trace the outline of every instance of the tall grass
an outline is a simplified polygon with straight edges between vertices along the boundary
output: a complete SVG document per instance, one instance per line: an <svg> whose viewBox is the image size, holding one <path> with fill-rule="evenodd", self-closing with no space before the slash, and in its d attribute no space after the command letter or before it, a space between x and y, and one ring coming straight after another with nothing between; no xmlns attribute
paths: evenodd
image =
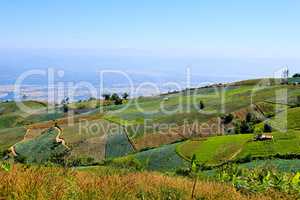
<svg viewBox="0 0 300 200"><path fill-rule="evenodd" d="M41 200L48 199L54 200L69 199L106 199L110 200L115 199L125 200L146 199L168 199L172 200L181 199L190 199L192 185L192 181L188 178L176 177L172 177L156 173L140 172L134 172L118 173L118 170L113 173L106 173L105 169L99 168L100 173L92 173L88 171L74 171L67 169L52 167L29 167L18 165L8 172L0 171L0 199L9 199L32 200L37 199ZM195 191L196 199L234 199L238 200L243 199L288 199L288 197L275 192L269 192L266 194L245 195L238 192L231 186L223 183L219 183L204 181L200 181L197 185Z"/></svg>

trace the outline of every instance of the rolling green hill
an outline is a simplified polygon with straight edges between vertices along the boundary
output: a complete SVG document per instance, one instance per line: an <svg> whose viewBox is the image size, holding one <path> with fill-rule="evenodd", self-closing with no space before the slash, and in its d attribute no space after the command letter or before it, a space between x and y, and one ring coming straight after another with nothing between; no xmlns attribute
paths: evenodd
<svg viewBox="0 0 300 200"><path fill-rule="evenodd" d="M245 159L250 156L253 158L259 157L260 158L267 158L271 156L282 155L289 155L293 154L300 155L300 132L294 131L290 131L286 133L277 132L272 134L274 138L272 141L253 141L254 135L250 134L246 134L225 136L217 136L195 141L187 141L181 144L177 147L177 151L179 155L188 160L195 154L198 162L203 163L209 166L214 166L222 164L231 161Z"/></svg>
<svg viewBox="0 0 300 200"><path fill-rule="evenodd" d="M190 160L195 153L198 162L203 163L207 165L218 165L223 163L227 161L234 160L237 155L244 148L245 144L253 138L253 134L240 134L242 135L237 135L221 136L211 137L199 140L193 140L187 141L181 144L177 147L177 151L179 155L188 160Z"/></svg>
<svg viewBox="0 0 300 200"><path fill-rule="evenodd" d="M161 147L148 150L140 152L124 157L118 158L113 160L113 164L118 166L125 167L135 167L141 169L149 170L154 171L175 171L178 169L185 168L189 166L189 162L180 157L176 152L176 146L179 144L172 144L168 145L165 145Z"/></svg>
<svg viewBox="0 0 300 200"><path fill-rule="evenodd" d="M182 159L189 161L193 154L196 154L198 161L211 166L238 159L242 159L250 154L254 156L261 156L260 151L264 152L266 156L281 153L297 152L297 149L287 148L285 152L281 150L286 145L283 141L288 141L296 147L298 139L296 132L290 130L300 128L299 108L288 108L288 132L285 139L278 133L274 133L274 140L273 144L253 142L251 134L218 136L205 138L194 138L185 142L168 145L168 144L187 138L181 135L186 122L192 126L194 122L198 124L215 121L225 114L233 113L238 117L244 118L249 111L267 117L270 124L278 124L277 119L285 108L294 102L300 94L300 86L294 85L276 85L274 80L248 80L230 84L211 87L189 89L171 94L167 94L151 97L141 97L133 99L122 105L104 105L103 101L95 100L84 101L70 104L70 109L76 110L79 114L74 115L75 120L74 124L68 124L64 114L60 112L49 113L43 111L47 105L43 103L32 101L25 102L26 105L40 112L24 117L14 102L0 103L0 126L1 130L0 137L4 139L0 146L4 149L16 143L16 151L28 156L26 151L39 142L45 143L51 136L43 138L44 134L39 134L43 129L53 125L52 120L56 120L62 128L66 144L70 147L71 155L75 157L90 157L98 161L129 155L128 157L143 163L146 169L156 170L172 168L170 165L163 164L162 157L170 157L172 165L180 167ZM37 137L23 144L21 143L26 130L22 127L29 124ZM288 103L284 104L276 98L277 90L287 90ZM176 134L171 136L165 135L165 130L159 127L160 124L173 125ZM120 130L126 128L129 139L124 131L114 131L108 135L113 129L112 124L117 124ZM152 149L136 153L132 144L140 150L160 146L156 149ZM204 110L199 110L199 101L204 101ZM198 135L202 130L194 130ZM100 110L94 109L98 106L102 106ZM262 150L252 150L257 147ZM256 125L262 127L263 123ZM9 143L6 138L11 139ZM251 106L253 102L256 106ZM219 134L216 132L211 135Z"/></svg>

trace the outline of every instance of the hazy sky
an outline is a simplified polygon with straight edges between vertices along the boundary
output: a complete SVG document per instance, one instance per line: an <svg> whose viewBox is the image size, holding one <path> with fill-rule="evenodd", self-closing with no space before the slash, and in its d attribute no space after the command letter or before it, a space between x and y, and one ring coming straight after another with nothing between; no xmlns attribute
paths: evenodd
<svg viewBox="0 0 300 200"><path fill-rule="evenodd" d="M300 72L300 0L238 0L234 1L224 0L129 0L0 0L0 84L13 83L19 75L30 69L46 69L50 67L65 71L64 80L98 80L95 74L100 70L115 69L135 75L136 79L141 80L173 81L185 77L186 66L190 66L195 83L209 79L218 82L264 77L272 77L285 66L289 66L291 73ZM35 79L33 82L39 84Z"/></svg>
<svg viewBox="0 0 300 200"><path fill-rule="evenodd" d="M109 49L113 51L120 49L132 49L137 52L154 52L159 55L187 55L213 57L260 57L283 58L300 58L300 11L300 0L258 0L244 1L238 0L234 1L198 0L181 1L171 0L154 0L148 1L144 0L114 0L110 1L92 0L46 0L42 1L36 0L19 1L15 0L1 0L0 5L0 48L70 48Z"/></svg>

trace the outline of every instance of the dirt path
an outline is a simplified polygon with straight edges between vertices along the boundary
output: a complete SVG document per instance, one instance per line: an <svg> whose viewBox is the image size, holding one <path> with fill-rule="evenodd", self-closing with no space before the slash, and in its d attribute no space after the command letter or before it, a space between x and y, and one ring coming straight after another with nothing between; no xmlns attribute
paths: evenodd
<svg viewBox="0 0 300 200"><path fill-rule="evenodd" d="M15 145L14 145L9 148L9 149L13 156L16 157L17 155L16 151L15 150ZM27 129L25 134L22 140L17 143L22 142L28 140L26 139L29 134L30 130L31 129Z"/></svg>
<svg viewBox="0 0 300 200"><path fill-rule="evenodd" d="M30 134L31 129L29 127L26 132L22 141L20 142L25 141L26 141L30 139L32 137L29 136Z"/></svg>
<svg viewBox="0 0 300 200"><path fill-rule="evenodd" d="M17 154L15 150L15 147L13 146L9 148L9 149L15 158L17 155Z"/></svg>
<svg viewBox="0 0 300 200"><path fill-rule="evenodd" d="M62 143L60 144L64 145L68 150L69 148L66 144L64 139L60 138L61 134L62 134L62 130L60 128L56 127L54 127L58 132L57 136L56 137L56 142L58 143Z"/></svg>

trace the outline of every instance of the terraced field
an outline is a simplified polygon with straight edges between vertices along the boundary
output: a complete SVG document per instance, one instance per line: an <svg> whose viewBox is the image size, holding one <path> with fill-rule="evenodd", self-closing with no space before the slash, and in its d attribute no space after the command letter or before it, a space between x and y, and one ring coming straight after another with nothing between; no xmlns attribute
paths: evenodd
<svg viewBox="0 0 300 200"><path fill-rule="evenodd" d="M177 148L177 153L187 160L190 160L195 153L198 162L203 163L212 166L221 164L227 161L234 160L236 157L242 150L247 142L251 141L254 135L250 134L240 134L242 135L237 135L221 136L211 137L199 140L192 140L182 143Z"/></svg>
<svg viewBox="0 0 300 200"><path fill-rule="evenodd" d="M195 154L198 162L203 163L209 166L213 166L218 165L231 160L235 160L244 159L250 156L254 158L261 158L279 155L300 154L300 132L294 131L290 131L287 133L281 133L277 132L272 134L274 138L272 141L254 141L252 134L233 135L227 136L218 136L200 140L196 141L188 141L183 143L178 146L177 151L179 155L188 160Z"/></svg>
<svg viewBox="0 0 300 200"><path fill-rule="evenodd" d="M107 134L110 129L110 123L104 120L98 119L94 120L85 120L72 124L66 124L61 126L63 133L62 135L71 150L71 155L77 157L89 157L93 158L98 161L105 159L105 148L107 140Z"/></svg>
<svg viewBox="0 0 300 200"><path fill-rule="evenodd" d="M112 111L107 113L106 118L117 123L131 127L137 127L137 134L131 134L135 137L141 137L146 133L152 133L160 130L150 129L144 126L144 122L150 125L162 123L167 124L174 124L178 126L182 125L186 122L190 123L197 121L200 123L219 116L224 112L229 113L248 107L253 103L260 104L262 108L266 108L264 113L275 111L275 105L267 105L267 103L263 104L264 100L271 102L276 101L276 91L286 89L288 93L288 99L292 99L300 94L299 86L265 86L243 85L241 86L229 86L223 89L221 88L205 88L189 91L191 92L183 92L157 97L152 97L136 99L135 101L124 110L115 112ZM205 108L200 113L198 106L200 100L204 102ZM221 106L222 102L224 106ZM137 102L138 108L136 105Z"/></svg>
<svg viewBox="0 0 300 200"><path fill-rule="evenodd" d="M107 140L105 148L105 158L107 159L119 157L127 155L131 153L135 152L134 148L131 143L128 139L126 135L126 134L122 128L120 128L120 129L110 133L107 136Z"/></svg>
<svg viewBox="0 0 300 200"><path fill-rule="evenodd" d="M34 163L44 163L48 161L56 159L60 159L68 150L68 149L62 142L58 142L58 137L60 133L60 131L56 128L52 128L44 132L39 136L31 140L19 142L20 143L15 144L13 148L17 158L18 160L22 160L23 162Z"/></svg>
<svg viewBox="0 0 300 200"><path fill-rule="evenodd" d="M17 128L13 128L1 129L0 132L0 151L4 151L6 150L13 145L18 142L22 140L23 139L26 132L26 129L23 127L15 127Z"/></svg>
<svg viewBox="0 0 300 200"><path fill-rule="evenodd" d="M176 170L181 168L188 167L190 163L180 157L176 152L176 148L178 144L171 144L169 145L165 145L161 147L144 151L124 157L120 158L114 160L114 163L118 165L123 167L127 166L129 167L133 165L141 168L146 170L157 171L176 171Z"/></svg>
<svg viewBox="0 0 300 200"><path fill-rule="evenodd" d="M213 130L209 132L194 129L192 122L201 125L205 123L209 124L218 122L223 113L233 113L237 119L244 119L247 113L251 112L268 117L275 115L279 117L288 106L276 101L276 91L286 89L290 103L300 94L299 86L274 85L271 80L271 85L264 86L263 81L253 80L234 84L224 87L194 89L153 97L142 97L130 100L127 104L119 105L108 105L99 110L95 109L98 105L103 106L103 102L98 100L87 101L69 104L71 109L77 110L79 114L74 115L73 124L68 123L68 118L61 112L47 113L39 110L48 105L37 102L26 102L29 107L41 111L23 118L15 103L0 103L0 127L9 129L1 129L0 136L5 140L0 142L0 148L4 149L22 140L26 131L25 126L31 130L27 136L31 142L40 137L42 131L55 125L53 119L63 129L63 136L71 151L71 155L75 157L91 157L98 161L105 159L121 157L130 154L129 158L142 162L146 169L155 170L171 168L170 163L176 167L182 165L183 160L189 161L194 153L197 157L197 161L210 165L218 165L227 161L244 158L249 155L254 156L266 156L278 153L287 154L291 152L298 152L298 133L290 130L300 128L299 108L288 109L288 125L289 131L285 136L274 132L274 140L272 144L265 142L252 142L253 135L235 135L212 137L201 139L195 139L173 145L165 145L192 137L197 137L202 134L207 135L219 134L218 130ZM162 124L172 125L174 128L170 134L164 128L157 126ZM188 125L187 130L196 135L183 135L186 121ZM278 124L277 118L268 119L270 124ZM199 110L199 101L203 101L205 106L203 110ZM160 147L135 154L136 150L143 150L154 147ZM164 162L161 157L170 157L169 162ZM284 141L289 141L291 148L282 149L288 143ZM8 128L16 126L21 128L15 129ZM256 106L249 106L254 102ZM262 128L263 124L258 125ZM127 130L125 135L124 128Z"/></svg>
<svg viewBox="0 0 300 200"><path fill-rule="evenodd" d="M281 155L298 154L300 155L300 132L298 131L290 131L286 133L275 132L277 133L272 133L272 134L274 138L272 141L252 141L245 144L241 152L237 157L239 160L239 158L243 158L249 155L253 157L263 157L274 156L277 154Z"/></svg>

